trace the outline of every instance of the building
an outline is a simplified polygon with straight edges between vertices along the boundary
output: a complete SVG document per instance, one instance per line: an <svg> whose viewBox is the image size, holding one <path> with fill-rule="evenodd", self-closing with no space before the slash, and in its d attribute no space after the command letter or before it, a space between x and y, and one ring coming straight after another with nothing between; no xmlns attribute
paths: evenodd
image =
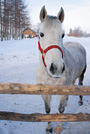
<svg viewBox="0 0 90 134"><path fill-rule="evenodd" d="M22 31L22 35L26 37L26 38L30 37L31 38L38 37L38 35L35 31L30 28L26 28L26 29Z"/></svg>

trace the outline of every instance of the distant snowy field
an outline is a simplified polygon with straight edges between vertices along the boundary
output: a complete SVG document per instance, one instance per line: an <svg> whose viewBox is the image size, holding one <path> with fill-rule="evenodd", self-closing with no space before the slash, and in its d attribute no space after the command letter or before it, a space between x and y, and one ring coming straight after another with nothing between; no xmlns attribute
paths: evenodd
<svg viewBox="0 0 90 134"><path fill-rule="evenodd" d="M34 39L25 39L18 41L12 40L14 41L8 41L0 42L0 83L25 83L36 84L36 71L39 60L38 54L39 56L38 47L38 39L36 38ZM6 111L22 113L27 113L27 114L39 112L40 113L45 113L44 108L44 104L42 99L41 96L37 95L0 95L0 111ZM45 130L47 123L42 123L44 122L38 123L25 122L5 121L0 121L0 134L46 134ZM63 129L62 134L90 134L90 122L63 122ZM84 96L84 103L83 107L78 105L78 100L79 100L78 96L70 96L67 107L66 108L65 113L76 113L81 112L86 113L90 113L90 97L88 96ZM64 41L69 41L78 42L82 44L86 49L87 53L87 70L85 75L84 84L85 85L90 85L90 38L78 38L66 37L65 36ZM52 96L52 104L51 113L58 113L59 96ZM55 128L57 123L55 122L53 123L52 124L53 128Z"/></svg>

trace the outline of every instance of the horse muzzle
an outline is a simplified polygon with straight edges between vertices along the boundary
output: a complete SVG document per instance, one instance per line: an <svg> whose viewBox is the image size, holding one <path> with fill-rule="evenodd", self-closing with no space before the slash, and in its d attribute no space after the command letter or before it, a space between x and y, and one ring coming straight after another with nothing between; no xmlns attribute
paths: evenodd
<svg viewBox="0 0 90 134"><path fill-rule="evenodd" d="M55 78L60 78L63 73L64 73L65 69L65 63L62 64L64 65L60 68L59 68L53 63L52 62L49 70L50 74L50 76L51 76Z"/></svg>

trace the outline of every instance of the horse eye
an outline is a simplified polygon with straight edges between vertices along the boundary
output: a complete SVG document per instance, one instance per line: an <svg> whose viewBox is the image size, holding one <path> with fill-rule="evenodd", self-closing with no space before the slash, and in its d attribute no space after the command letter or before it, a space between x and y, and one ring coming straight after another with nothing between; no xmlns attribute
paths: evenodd
<svg viewBox="0 0 90 134"><path fill-rule="evenodd" d="M63 38L64 38L65 34L63 32L62 37Z"/></svg>
<svg viewBox="0 0 90 134"><path fill-rule="evenodd" d="M42 33L39 34L41 35L39 36L44 37L44 34Z"/></svg>

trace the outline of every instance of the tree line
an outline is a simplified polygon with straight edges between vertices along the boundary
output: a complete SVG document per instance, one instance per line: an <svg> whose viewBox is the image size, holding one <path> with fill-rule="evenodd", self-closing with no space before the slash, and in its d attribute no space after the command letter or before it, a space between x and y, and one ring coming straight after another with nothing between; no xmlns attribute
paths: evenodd
<svg viewBox="0 0 90 134"><path fill-rule="evenodd" d="M85 33L87 32L80 29L82 28L78 27L76 27L73 29L70 28L68 36L81 37L90 37L90 33Z"/></svg>
<svg viewBox="0 0 90 134"><path fill-rule="evenodd" d="M0 0L0 35L1 41L10 39L20 39L22 35L21 36L21 31L25 29L26 27L30 26L30 16L28 15L29 13L27 9L27 7L23 1L24 0Z"/></svg>

